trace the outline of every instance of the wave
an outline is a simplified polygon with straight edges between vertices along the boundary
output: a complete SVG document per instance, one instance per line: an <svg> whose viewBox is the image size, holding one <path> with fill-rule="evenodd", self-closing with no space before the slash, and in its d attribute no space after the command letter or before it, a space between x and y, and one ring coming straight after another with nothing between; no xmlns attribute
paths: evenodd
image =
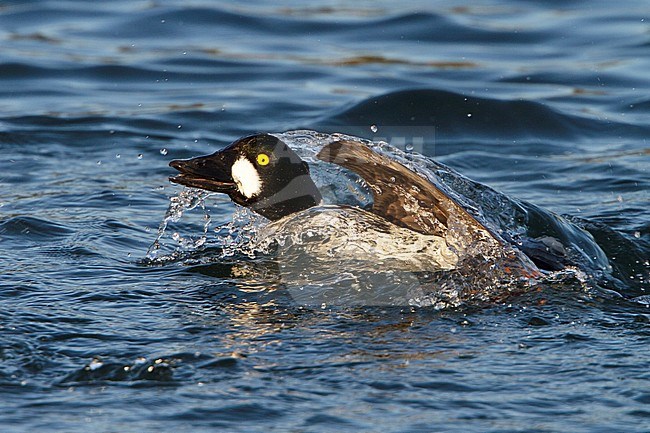
<svg viewBox="0 0 650 433"><path fill-rule="evenodd" d="M427 88L402 90L367 99L318 121L317 125L323 130L332 131L342 127L362 130L362 135L368 135L369 125L377 125L386 136L405 134L411 135L428 131L428 139L470 139L478 141L488 138L506 143L519 140L561 139L565 141L585 141L593 138L607 136L614 137L623 130L628 134L650 134L649 128L578 116L562 112L536 101L522 100L506 100L479 97L455 92Z"/></svg>
<svg viewBox="0 0 650 433"><path fill-rule="evenodd" d="M64 238L72 235L74 231L61 224L56 223L45 219L29 216L15 216L0 222L0 238L16 237L22 239L29 239L32 241L50 241L54 239Z"/></svg>

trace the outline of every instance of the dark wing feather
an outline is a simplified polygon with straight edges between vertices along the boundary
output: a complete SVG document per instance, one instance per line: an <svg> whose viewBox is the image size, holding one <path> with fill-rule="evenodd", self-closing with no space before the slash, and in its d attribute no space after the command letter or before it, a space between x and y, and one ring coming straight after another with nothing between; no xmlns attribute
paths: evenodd
<svg viewBox="0 0 650 433"><path fill-rule="evenodd" d="M345 140L334 142L324 146L317 156L321 160L334 163L353 171L362 177L372 189L374 202L372 212L399 226L424 234L444 235L448 228L448 222L452 214L456 220L461 220L468 226L476 230L487 231L480 223L455 202L429 181L408 169L399 163L375 152L363 144Z"/></svg>

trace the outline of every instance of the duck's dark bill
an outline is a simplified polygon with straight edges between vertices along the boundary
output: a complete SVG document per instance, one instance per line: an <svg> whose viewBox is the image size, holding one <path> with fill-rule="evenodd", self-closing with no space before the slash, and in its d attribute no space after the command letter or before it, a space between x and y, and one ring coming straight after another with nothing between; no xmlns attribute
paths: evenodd
<svg viewBox="0 0 650 433"><path fill-rule="evenodd" d="M219 192L228 192L234 190L237 186L232 182L227 182L197 177L190 174L181 174L176 176L170 176L169 180L174 183L190 187Z"/></svg>
<svg viewBox="0 0 650 433"><path fill-rule="evenodd" d="M168 178L171 182L190 187L213 191L226 193L236 189L236 185L230 176L222 175L222 170L216 169L210 166L211 170L206 170L206 164L200 163L206 160L206 156L187 160L172 160L169 165L179 171L181 174Z"/></svg>

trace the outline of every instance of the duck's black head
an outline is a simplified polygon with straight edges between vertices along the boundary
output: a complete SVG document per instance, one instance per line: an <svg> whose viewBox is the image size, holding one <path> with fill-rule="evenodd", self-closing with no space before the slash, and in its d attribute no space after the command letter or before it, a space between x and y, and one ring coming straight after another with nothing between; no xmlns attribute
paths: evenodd
<svg viewBox="0 0 650 433"><path fill-rule="evenodd" d="M227 147L211 155L185 160L172 160L169 165L178 170L181 174L169 178L172 182L192 187L228 194L235 203L248 207L267 218L274 220L316 205L321 201L321 195L309 174L309 167L300 157L283 142L276 137L266 134L260 134L239 139Z"/></svg>

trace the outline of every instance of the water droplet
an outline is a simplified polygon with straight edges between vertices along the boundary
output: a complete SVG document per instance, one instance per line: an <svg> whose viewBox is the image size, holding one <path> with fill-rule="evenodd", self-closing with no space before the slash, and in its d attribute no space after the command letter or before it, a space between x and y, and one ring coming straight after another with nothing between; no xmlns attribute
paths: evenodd
<svg viewBox="0 0 650 433"><path fill-rule="evenodd" d="M168 154L168 150L166 148L162 148L161 150L160 148L160 154L162 155L166 155Z"/></svg>
<svg viewBox="0 0 650 433"><path fill-rule="evenodd" d="M140 160L143 158L143 154L138 154L137 158Z"/></svg>
<svg viewBox="0 0 650 433"><path fill-rule="evenodd" d="M376 133L378 131L378 127L374 124L373 123L370 127L370 130L374 133Z"/></svg>

